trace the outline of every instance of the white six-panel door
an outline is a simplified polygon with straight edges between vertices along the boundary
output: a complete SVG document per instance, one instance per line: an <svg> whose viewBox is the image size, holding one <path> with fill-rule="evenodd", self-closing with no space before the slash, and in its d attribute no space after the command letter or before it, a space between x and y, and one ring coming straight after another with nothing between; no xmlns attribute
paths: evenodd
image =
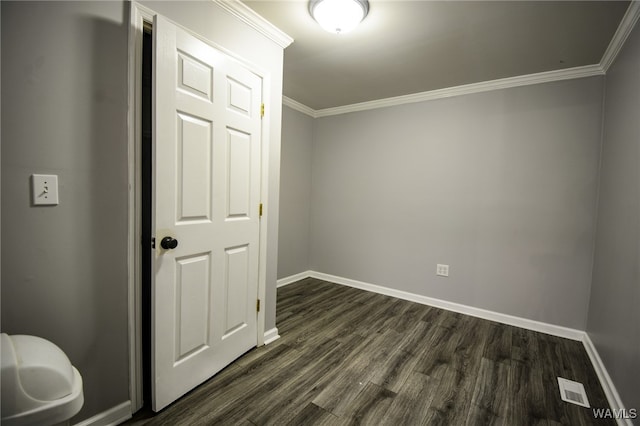
<svg viewBox="0 0 640 426"><path fill-rule="evenodd" d="M257 315L256 308L258 279L261 127L260 108L262 97L261 78L221 52L158 15L154 22L154 160L155 280L152 289L152 387L154 412L159 410L210 377L257 344ZM168 236L178 241L175 249L162 249L161 240Z"/></svg>

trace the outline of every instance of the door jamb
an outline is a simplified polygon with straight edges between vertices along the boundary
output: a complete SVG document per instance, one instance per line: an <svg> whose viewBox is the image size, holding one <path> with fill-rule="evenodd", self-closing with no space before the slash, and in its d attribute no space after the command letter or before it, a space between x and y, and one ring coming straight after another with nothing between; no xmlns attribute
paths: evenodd
<svg viewBox="0 0 640 426"><path fill-rule="evenodd" d="M128 56L129 60L128 75L129 86L128 95L128 179L129 186L128 213L128 315L129 361L129 395L132 413L138 411L143 406L142 332L141 303L141 192L141 156L142 70L142 49L143 29L145 22L152 23L154 12L139 4L132 2L130 8L130 14L128 45Z"/></svg>
<svg viewBox="0 0 640 426"><path fill-rule="evenodd" d="M129 189L128 200L128 323L129 357L129 395L132 414L143 407L141 288L141 220L141 158L142 48L143 30L145 23L152 24L156 12L132 0L129 11L128 65L128 185ZM260 220L259 241L258 292L257 296L263 306L257 314L257 346L265 345L265 325L266 269L268 206ZM262 204L268 200L268 180L269 134L270 128L269 121L266 117L262 122L261 137L261 183L260 194ZM270 73L251 64L211 41L203 39L207 43L239 62L262 79L262 103L269 104Z"/></svg>

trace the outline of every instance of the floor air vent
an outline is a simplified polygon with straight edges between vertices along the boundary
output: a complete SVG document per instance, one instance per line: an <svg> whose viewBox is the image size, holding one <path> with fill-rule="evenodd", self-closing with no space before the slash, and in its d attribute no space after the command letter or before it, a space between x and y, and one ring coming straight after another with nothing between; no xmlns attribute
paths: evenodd
<svg viewBox="0 0 640 426"><path fill-rule="evenodd" d="M557 379L558 381L560 392L562 400L571 403L579 405L585 407L590 408L589 402L583 385L582 383L577 382L558 377Z"/></svg>

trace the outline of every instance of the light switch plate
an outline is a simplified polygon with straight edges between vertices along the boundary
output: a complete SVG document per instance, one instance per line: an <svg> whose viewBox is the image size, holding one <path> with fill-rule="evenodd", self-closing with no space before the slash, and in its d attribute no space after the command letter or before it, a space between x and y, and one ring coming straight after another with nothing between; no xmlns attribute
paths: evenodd
<svg viewBox="0 0 640 426"><path fill-rule="evenodd" d="M59 205L58 188L58 179L57 175L50 175L32 174L32 199L33 205Z"/></svg>

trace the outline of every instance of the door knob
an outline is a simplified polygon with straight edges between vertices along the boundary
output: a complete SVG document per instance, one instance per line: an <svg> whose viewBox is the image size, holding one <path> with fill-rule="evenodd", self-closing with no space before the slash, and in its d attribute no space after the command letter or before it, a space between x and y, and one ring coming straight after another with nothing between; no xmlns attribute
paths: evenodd
<svg viewBox="0 0 640 426"><path fill-rule="evenodd" d="M162 239L160 244L162 248L167 250L171 249L175 249L178 245L178 240L175 239L171 237L167 236Z"/></svg>

